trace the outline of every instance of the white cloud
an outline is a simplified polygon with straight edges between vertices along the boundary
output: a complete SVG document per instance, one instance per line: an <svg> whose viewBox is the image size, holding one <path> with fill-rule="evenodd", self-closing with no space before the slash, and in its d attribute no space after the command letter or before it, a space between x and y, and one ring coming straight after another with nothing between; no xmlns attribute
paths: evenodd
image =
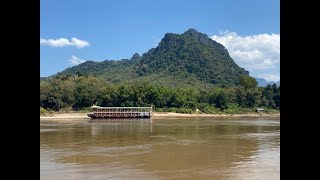
<svg viewBox="0 0 320 180"><path fill-rule="evenodd" d="M74 36L69 42L69 40L65 38L53 39L48 39L40 38L40 43L41 45L45 45L53 47L59 47L72 46L76 46L78 48L82 48L90 45L89 42L75 38Z"/></svg>
<svg viewBox="0 0 320 180"><path fill-rule="evenodd" d="M83 59L81 59L73 55L72 56L68 61L71 63L69 64L76 65L80 64L86 61Z"/></svg>
<svg viewBox="0 0 320 180"><path fill-rule="evenodd" d="M261 75L269 79L279 80L280 76L276 75L280 73L280 34L261 34L246 36L241 36L234 32L224 31L220 31L218 35L214 35L210 38L224 45L227 49L229 51L230 55L239 66L244 68L249 71L252 76L257 76ZM266 76L267 73L271 76Z"/></svg>

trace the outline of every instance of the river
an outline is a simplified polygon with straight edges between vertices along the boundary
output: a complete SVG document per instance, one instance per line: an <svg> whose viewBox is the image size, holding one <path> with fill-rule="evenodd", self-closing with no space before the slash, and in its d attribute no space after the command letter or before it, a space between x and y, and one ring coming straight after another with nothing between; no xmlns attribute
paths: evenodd
<svg viewBox="0 0 320 180"><path fill-rule="evenodd" d="M280 179L280 119L231 119L190 118L186 119L157 119L151 121L147 119L123 119L91 120L40 120L40 179L88 179L92 180L99 179L226 179Z"/></svg>

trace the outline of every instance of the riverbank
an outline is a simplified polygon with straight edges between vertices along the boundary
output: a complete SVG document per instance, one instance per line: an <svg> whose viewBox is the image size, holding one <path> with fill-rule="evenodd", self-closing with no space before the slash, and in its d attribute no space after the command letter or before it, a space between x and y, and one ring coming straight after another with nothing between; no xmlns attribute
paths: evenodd
<svg viewBox="0 0 320 180"><path fill-rule="evenodd" d="M240 118L253 117L253 118L257 117L276 118L280 118L280 113L273 113L269 114L263 113L256 113L238 114L187 114L179 113L163 112L165 113L155 112L157 113L153 113L153 118L193 118L199 118L197 117L206 118Z"/></svg>
<svg viewBox="0 0 320 180"><path fill-rule="evenodd" d="M270 114L264 113L257 113L237 114L185 114L181 113L163 112L153 112L153 114L152 118L155 119L179 118L256 118L260 117L267 118L280 118L280 113L268 113ZM52 114L40 115L40 120L43 119L90 119L87 115L87 113L69 112L71 113L56 113Z"/></svg>

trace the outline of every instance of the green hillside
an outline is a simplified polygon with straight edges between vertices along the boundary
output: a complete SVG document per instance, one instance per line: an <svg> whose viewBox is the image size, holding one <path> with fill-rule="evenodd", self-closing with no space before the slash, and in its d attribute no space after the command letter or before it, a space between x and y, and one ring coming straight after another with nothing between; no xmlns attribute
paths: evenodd
<svg viewBox="0 0 320 180"><path fill-rule="evenodd" d="M133 55L131 59L115 60L106 60L101 62L87 61L81 64L67 69L54 76L79 75L96 75L102 77L106 82L115 83L146 81L150 83L168 86L177 86L181 87L190 86L201 86L206 87L214 85L225 86L231 86L238 85L240 75L248 75L248 72L238 66L229 55L227 49L222 45L209 38L206 34L200 33L193 29L190 29L182 34L167 33L156 48L152 48L146 53L141 56L137 53Z"/></svg>

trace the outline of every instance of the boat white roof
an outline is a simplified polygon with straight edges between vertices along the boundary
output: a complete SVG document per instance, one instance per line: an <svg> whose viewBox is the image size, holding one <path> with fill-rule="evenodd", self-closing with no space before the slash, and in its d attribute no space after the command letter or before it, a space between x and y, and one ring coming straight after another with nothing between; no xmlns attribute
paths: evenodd
<svg viewBox="0 0 320 180"><path fill-rule="evenodd" d="M96 106L92 106L92 108L99 108L114 109L136 109L149 108L153 108L151 107L104 107Z"/></svg>

